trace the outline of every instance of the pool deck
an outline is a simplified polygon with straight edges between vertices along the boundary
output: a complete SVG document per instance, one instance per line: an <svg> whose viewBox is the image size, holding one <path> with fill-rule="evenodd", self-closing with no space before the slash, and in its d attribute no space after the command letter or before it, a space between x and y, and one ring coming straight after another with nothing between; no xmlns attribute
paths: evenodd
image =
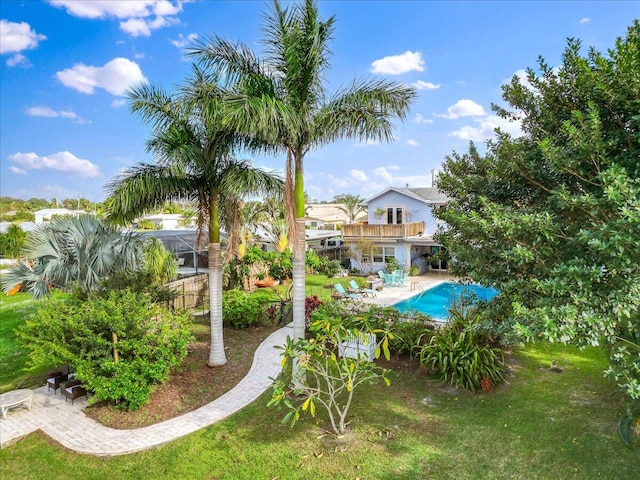
<svg viewBox="0 0 640 480"><path fill-rule="evenodd" d="M377 297L363 297L364 303L388 306L409 298L419 293L442 283L456 280L457 278L452 276L447 272L428 272L422 275L408 278L403 286L385 287L377 293Z"/></svg>

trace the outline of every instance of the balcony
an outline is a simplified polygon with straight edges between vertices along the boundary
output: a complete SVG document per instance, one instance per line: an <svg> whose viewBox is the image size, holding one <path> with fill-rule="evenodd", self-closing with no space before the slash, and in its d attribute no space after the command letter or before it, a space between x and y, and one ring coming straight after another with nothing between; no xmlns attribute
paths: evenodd
<svg viewBox="0 0 640 480"><path fill-rule="evenodd" d="M358 223L344 224L341 229L342 239L345 241L353 241L361 238L380 241L387 239L391 240L398 239L404 239L409 237L418 235L425 232L425 225L423 221L400 224L370 224Z"/></svg>

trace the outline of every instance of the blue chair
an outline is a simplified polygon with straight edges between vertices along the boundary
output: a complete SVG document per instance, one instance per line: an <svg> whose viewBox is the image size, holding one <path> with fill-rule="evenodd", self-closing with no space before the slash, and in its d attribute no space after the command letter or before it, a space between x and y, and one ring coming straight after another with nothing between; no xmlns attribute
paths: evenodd
<svg viewBox="0 0 640 480"><path fill-rule="evenodd" d="M363 295L359 293L348 293L340 283L338 283L333 286L339 295L339 298L343 298L362 301Z"/></svg>
<svg viewBox="0 0 640 480"><path fill-rule="evenodd" d="M360 288L355 280L350 280L349 284L351 288L352 289L356 292L362 294L363 296L367 296L370 295L374 297L376 296L376 291L373 289L361 287Z"/></svg>

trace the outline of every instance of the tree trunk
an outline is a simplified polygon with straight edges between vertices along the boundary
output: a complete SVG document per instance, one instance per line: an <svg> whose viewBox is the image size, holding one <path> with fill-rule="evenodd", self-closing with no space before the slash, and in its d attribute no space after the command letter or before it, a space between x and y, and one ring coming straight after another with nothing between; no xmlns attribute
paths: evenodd
<svg viewBox="0 0 640 480"><path fill-rule="evenodd" d="M227 363L224 347L223 332L222 305L222 274L221 247L219 242L217 243L210 243L208 254L210 318L211 337L210 352L208 364L211 367L223 365Z"/></svg>
<svg viewBox="0 0 640 480"><path fill-rule="evenodd" d="M304 218L299 218L296 220L297 226L297 237L294 242L293 261L293 339L296 341L305 336L305 303L306 299L305 290L305 249L306 243L304 223ZM294 387L300 387L303 381L304 370L299 367L296 360L293 364L293 383Z"/></svg>

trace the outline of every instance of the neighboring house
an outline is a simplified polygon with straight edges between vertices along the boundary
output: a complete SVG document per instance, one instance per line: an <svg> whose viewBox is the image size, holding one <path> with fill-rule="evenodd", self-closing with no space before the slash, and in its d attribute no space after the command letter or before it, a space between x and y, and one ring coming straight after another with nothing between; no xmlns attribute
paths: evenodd
<svg viewBox="0 0 640 480"><path fill-rule="evenodd" d="M179 277L206 272L208 265L208 258L207 253L208 241L206 235L200 239L197 230L193 229L165 230L159 230L140 232L139 233L142 238L155 238L161 242L167 251L171 252L175 256L178 261L179 269ZM222 235L225 239L227 235Z"/></svg>
<svg viewBox="0 0 640 480"><path fill-rule="evenodd" d="M42 209L34 212L35 219L35 223L37 224L45 222L50 221L52 217L56 216L60 216L69 215L76 216L87 213L85 211L79 210L71 210L64 208L51 208L47 209Z"/></svg>
<svg viewBox="0 0 640 480"><path fill-rule="evenodd" d="M447 270L446 261L435 261L428 264L424 259L424 255L432 255L442 248L432 237L439 225L432 211L448 202L447 197L435 188L401 188L391 187L361 202L368 207L368 222L348 224L342 227L342 238L345 243L351 243L366 239L372 243L372 253L362 255L362 264L358 263L356 259L352 259L352 266L368 273L383 269L389 258L395 258L399 267L407 271L415 265L422 274L428 269L437 270Z"/></svg>
<svg viewBox="0 0 640 480"><path fill-rule="evenodd" d="M159 230L176 230L181 228L180 223L183 219L183 215L179 214L157 214L153 215L149 215L142 218L142 220L149 221L154 225L154 229Z"/></svg>
<svg viewBox="0 0 640 480"><path fill-rule="evenodd" d="M338 230L344 224L349 223L349 216L341 208L345 208L345 204L328 203L326 204L307 204L305 210L306 214L305 219L305 224L306 228L311 229ZM360 221L366 219L366 214L363 213L361 217L356 220Z"/></svg>

